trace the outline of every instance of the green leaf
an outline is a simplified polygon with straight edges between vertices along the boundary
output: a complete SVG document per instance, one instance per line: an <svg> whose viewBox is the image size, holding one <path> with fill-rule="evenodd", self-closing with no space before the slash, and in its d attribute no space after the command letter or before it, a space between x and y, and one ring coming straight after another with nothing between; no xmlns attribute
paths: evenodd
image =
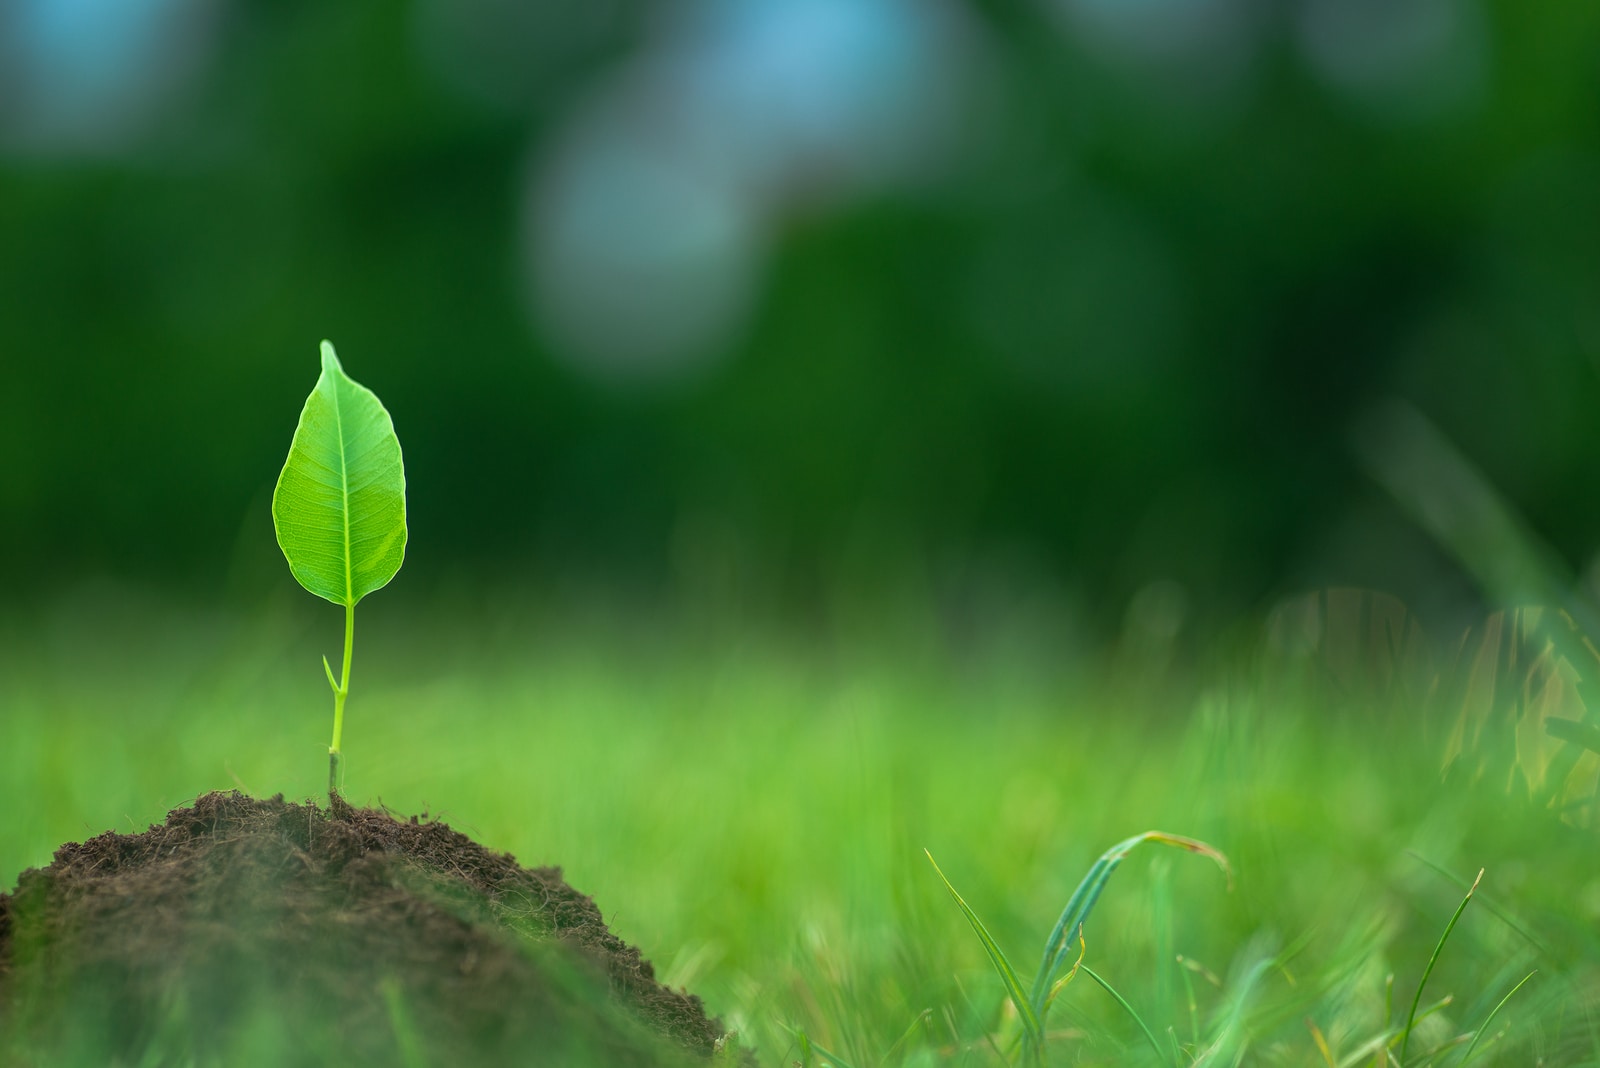
<svg viewBox="0 0 1600 1068"><path fill-rule="evenodd" d="M1475 1032L1472 1040L1461 1060L1457 1062L1456 1068L1463 1068L1472 1057L1482 1038L1488 1031L1490 1025L1505 1005L1533 976L1537 972L1530 972L1507 993L1489 1014L1482 1025Z"/></svg>
<svg viewBox="0 0 1600 1068"><path fill-rule="evenodd" d="M304 407L273 496L272 513L278 542L296 579L311 593L348 608L392 579L403 562L407 533L405 514L405 480L401 451L390 416L375 394L346 376L330 342L321 342L322 372Z"/></svg>
<svg viewBox="0 0 1600 1068"><path fill-rule="evenodd" d="M1405 1065L1405 1057L1413 1029L1418 1017L1418 1008L1422 993L1444 946L1473 896L1484 874L1484 868L1480 870L1447 924L1424 969L1415 994L1402 1035L1400 1053L1398 1060L1401 1065Z"/></svg>
<svg viewBox="0 0 1600 1068"><path fill-rule="evenodd" d="M1137 846L1146 842L1162 844L1209 857L1220 867L1232 884L1231 870L1227 858L1219 850L1199 840L1159 831L1149 831L1127 839L1108 850L1099 858L1084 877L1061 914L1046 944L1041 963L1029 994L1029 1001L1037 1016L1043 1017L1051 982L1067 955L1071 934L1078 932L1095 906L1112 873Z"/></svg>
<svg viewBox="0 0 1600 1068"><path fill-rule="evenodd" d="M969 922L989 957L1020 1017L1031 1051L1036 1055L1042 1050L1044 1037L1040 1020L1024 989L1014 968L986 927L945 876L926 848L925 853L953 900Z"/></svg>
<svg viewBox="0 0 1600 1068"><path fill-rule="evenodd" d="M1148 1025L1128 1001L1100 975L1087 965L1080 965L1082 971L1109 993L1132 1019L1138 1024L1160 1063L1170 1061Z"/></svg>

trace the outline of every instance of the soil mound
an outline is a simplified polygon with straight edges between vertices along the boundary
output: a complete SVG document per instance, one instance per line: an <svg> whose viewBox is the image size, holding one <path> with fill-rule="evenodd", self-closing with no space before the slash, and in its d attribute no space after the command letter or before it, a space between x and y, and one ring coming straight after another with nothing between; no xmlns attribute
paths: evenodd
<svg viewBox="0 0 1600 1068"><path fill-rule="evenodd" d="M335 798L331 810L234 794L209 793L141 835L106 834L59 849L50 867L23 872L14 895L0 895L0 1036L0 1054L52 1063L386 1064L671 1065L707 1062L723 1032L695 997L662 987L639 952L610 933L593 901L566 885L557 868L523 868L509 855L489 851L445 824L354 808Z"/></svg>

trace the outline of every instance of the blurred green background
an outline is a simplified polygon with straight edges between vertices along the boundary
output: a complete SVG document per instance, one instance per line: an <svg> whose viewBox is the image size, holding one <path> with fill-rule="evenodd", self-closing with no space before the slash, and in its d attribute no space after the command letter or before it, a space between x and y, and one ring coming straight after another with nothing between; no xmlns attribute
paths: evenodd
<svg viewBox="0 0 1600 1068"><path fill-rule="evenodd" d="M602 585L800 615L907 591L958 621L1033 607L1083 636L1114 635L1140 610L1194 626L1264 606L1275 594L1335 582L1389 589L1424 613L1471 605L1470 588L1351 458L1349 429L1372 400L1396 395L1430 416L1573 566L1590 560L1599 527L1600 373L1600 7L1460 0L1055 0L522 4L504 0L253 4L229 0L14 0L0 7L0 541L9 597L47 597L87 575L245 604L288 580L270 542L267 502L324 336L391 410L406 453L413 539L401 586L420 598L484 593L510 571L538 587Z"/></svg>
<svg viewBox="0 0 1600 1068"><path fill-rule="evenodd" d="M1237 891L1182 856L1130 862L1107 897L1090 956L1185 1052L1257 1048L1259 1064L1309 1064L1312 1017L1340 1056L1388 1034L1473 872L1489 872L1429 990L1461 999L1430 1019L1429 1051L1472 1028L1535 965L1541 974L1506 1014L1508 1063L1600 1063L1593 828L1600 757L1558 747L1541 725L1590 715L1597 660L1497 607L1563 602L1593 634L1572 581L1594 585L1600 507L1600 5L1466 0L599 0L584 5L478 0L0 0L0 812L0 890L67 840L142 826L218 786L305 797L323 788L330 700L316 658L338 649L340 613L297 588L274 541L268 503L325 337L394 415L409 479L409 557L395 584L361 605L346 749L350 796L437 815L529 863L560 862L619 932L784 1064L798 1024L857 1063L875 1063L928 1007L945 1022L902 1050L917 1065L967 1057L1002 1020L999 985L919 852L927 845L1018 961L1030 958L1064 897L1100 850L1148 826L1206 837L1235 858ZM1143 1039L1099 989L1081 983L1064 1000L1058 1057L1137 1064Z"/></svg>

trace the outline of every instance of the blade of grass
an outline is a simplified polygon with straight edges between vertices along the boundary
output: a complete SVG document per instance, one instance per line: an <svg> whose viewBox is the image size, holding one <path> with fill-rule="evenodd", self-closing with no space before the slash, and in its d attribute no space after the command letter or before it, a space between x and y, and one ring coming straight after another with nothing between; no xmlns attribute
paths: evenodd
<svg viewBox="0 0 1600 1068"><path fill-rule="evenodd" d="M1480 905L1499 919L1539 952L1547 957L1553 955L1550 946L1518 919L1512 915L1491 896L1486 895L1477 899ZM1419 853L1408 849L1406 854L1463 890L1469 887L1467 880Z"/></svg>
<svg viewBox="0 0 1600 1068"><path fill-rule="evenodd" d="M1081 970L1107 991L1138 1024L1159 1061L1165 1062L1166 1058L1161 1047L1150 1028L1129 1002L1100 975L1087 965L1080 965Z"/></svg>
<svg viewBox="0 0 1600 1068"><path fill-rule="evenodd" d="M1304 1022L1310 1033L1315 1045L1328 1068L1338 1068L1334 1057L1324 1034L1312 1018L1307 1017Z"/></svg>
<svg viewBox="0 0 1600 1068"><path fill-rule="evenodd" d="M1484 872L1481 868L1477 876L1446 926L1425 968L1414 997L1402 1035L1399 1062L1403 1066L1422 993L1445 943L1448 939L1477 888Z"/></svg>
<svg viewBox="0 0 1600 1068"><path fill-rule="evenodd" d="M1595 649L1589 636L1600 635L1600 610L1589 597L1575 591L1576 581L1570 567L1549 547L1453 444L1419 410L1391 399L1373 406L1357 423L1351 444L1368 472L1439 545L1453 554L1491 599L1503 605L1534 604L1558 608L1569 626L1546 625L1540 628L1579 674L1578 691L1586 709L1596 710ZM1565 738L1550 760L1542 804L1551 801L1576 765L1581 748ZM1584 719L1592 724L1596 717L1592 710Z"/></svg>
<svg viewBox="0 0 1600 1068"><path fill-rule="evenodd" d="M1512 996L1535 975L1537 971L1531 971L1506 994L1488 1015L1478 1029L1460 1061L1456 1063L1456 1068L1463 1068L1472 1057L1482 1037L1488 1030L1492 1022Z"/></svg>
<svg viewBox="0 0 1600 1068"><path fill-rule="evenodd" d="M1471 1034L1460 1034L1444 1042L1428 1053L1425 1059L1421 1063L1430 1068L1434 1065L1441 1063L1441 1058L1451 1051L1469 1042Z"/></svg>
<svg viewBox="0 0 1600 1068"><path fill-rule="evenodd" d="M1579 721L1556 717L1551 717L1545 721L1544 726L1547 734L1559 740L1570 742L1600 754L1600 727Z"/></svg>
<svg viewBox="0 0 1600 1068"><path fill-rule="evenodd" d="M1375 1065L1384 1065L1388 1063L1388 1045L1394 1036L1391 1032L1385 1030L1364 1043L1338 1062L1337 1068L1352 1068L1371 1056Z"/></svg>
<svg viewBox="0 0 1600 1068"><path fill-rule="evenodd" d="M849 1063L823 1046L813 1041L810 1045L810 1049L822 1058L830 1068L851 1068Z"/></svg>
<svg viewBox="0 0 1600 1068"><path fill-rule="evenodd" d="M810 1038L802 1028L787 1027L795 1041L801 1058L800 1063L806 1068L812 1068L814 1055L821 1058L831 1068L851 1068L850 1064Z"/></svg>
<svg viewBox="0 0 1600 1068"><path fill-rule="evenodd" d="M426 1068L427 1061L405 1005L404 998L399 982L392 977L387 977L379 985L403 1068Z"/></svg>
<svg viewBox="0 0 1600 1068"><path fill-rule="evenodd" d="M1451 993L1416 1014L1415 1021L1418 1023L1443 1010L1454 1002L1454 997Z"/></svg>
<svg viewBox="0 0 1600 1068"><path fill-rule="evenodd" d="M958 975L952 975L953 980L962 1003L965 1007L968 1015L980 1029L981 1043L992 1051L999 1062L1003 1064L1011 1064L1014 1059L1014 1053L1023 1036L1020 1027L1007 1036L1004 1049L1001 1043L1001 1036L991 1029L983 1025L985 1014L980 1011ZM972 1042L967 1045L974 1048L980 1043Z"/></svg>
<svg viewBox="0 0 1600 1068"><path fill-rule="evenodd" d="M1357 422L1351 444L1370 475L1404 508L1418 525L1455 556L1492 599L1503 604L1565 605L1573 576L1558 555L1536 536L1531 528L1486 479L1421 412L1399 401L1391 400L1375 405ZM1574 615L1586 633L1598 633L1594 612L1583 604Z"/></svg>
<svg viewBox="0 0 1600 1068"><path fill-rule="evenodd" d="M1207 856L1214 860L1228 877L1231 886L1231 869L1225 855L1210 845L1195 839L1158 831L1149 831L1125 840L1104 853L1091 867L1072 895L1047 940L1039 969L1029 993L1029 1000L1035 1013L1039 1014L1052 979L1066 957L1069 934L1085 922L1113 872L1136 847L1145 842L1155 842Z"/></svg>
<svg viewBox="0 0 1600 1068"><path fill-rule="evenodd" d="M924 1009L916 1015L912 1022L905 1031L883 1055L879 1060L879 1068L883 1068L901 1048L907 1046L919 1028L925 1026L932 1015L932 1009Z"/></svg>
<svg viewBox="0 0 1600 1068"><path fill-rule="evenodd" d="M1180 976L1184 985L1191 1028L1191 1045L1198 1048L1200 1041L1198 1015L1198 1006L1194 991L1193 981L1190 977L1191 966L1181 955L1176 958L1180 969Z"/></svg>
<svg viewBox="0 0 1600 1068"><path fill-rule="evenodd" d="M1024 1028L1025 1036L1035 1052L1042 1048L1043 1036L1039 1018L1028 998L1013 967L982 922L946 878L929 851L924 851L952 898L968 920L977 935L1016 1008Z"/></svg>
<svg viewBox="0 0 1600 1068"><path fill-rule="evenodd" d="M1267 956L1261 946L1246 947L1245 953L1256 957L1240 979L1230 981L1227 990L1227 1006L1219 1015L1214 1037L1194 1061L1194 1065L1232 1064L1236 1068L1243 1060L1251 1029L1248 1024L1248 1017L1258 984L1280 962L1276 956Z"/></svg>

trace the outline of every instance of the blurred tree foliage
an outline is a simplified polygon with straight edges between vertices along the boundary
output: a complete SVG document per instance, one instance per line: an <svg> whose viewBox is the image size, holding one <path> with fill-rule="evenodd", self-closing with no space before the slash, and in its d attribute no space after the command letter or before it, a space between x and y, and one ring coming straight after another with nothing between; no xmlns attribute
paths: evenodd
<svg viewBox="0 0 1600 1068"><path fill-rule="evenodd" d="M1397 393L1428 413L1575 564L1595 551L1600 519L1600 8L1587 4L1481 6L1481 70L1446 106L1411 108L1427 87L1348 93L1308 62L1299 4L1254 3L1251 53L1233 74L1118 58L1038 2L987 0L964 9L982 47L983 90L967 109L960 158L918 185L792 213L779 229L745 329L695 374L633 384L590 376L554 356L523 300L520 206L530 167L596 81L649 43L660 13L630 2L508 26L502 48L527 50L520 81L492 100L437 75L413 4L234 4L195 92L122 153L93 157L14 152L0 158L0 529L8 586L23 590L94 570L211 588L258 526L323 336L393 411L411 477L413 582L509 559L542 574L578 566L654 579L734 556L795 598L829 575L869 584L895 569L1013 567L1112 612L1153 577L1177 580L1197 603L1225 612L1302 582L1366 582L1410 596L1449 573L1350 460L1348 428L1371 399Z"/></svg>

